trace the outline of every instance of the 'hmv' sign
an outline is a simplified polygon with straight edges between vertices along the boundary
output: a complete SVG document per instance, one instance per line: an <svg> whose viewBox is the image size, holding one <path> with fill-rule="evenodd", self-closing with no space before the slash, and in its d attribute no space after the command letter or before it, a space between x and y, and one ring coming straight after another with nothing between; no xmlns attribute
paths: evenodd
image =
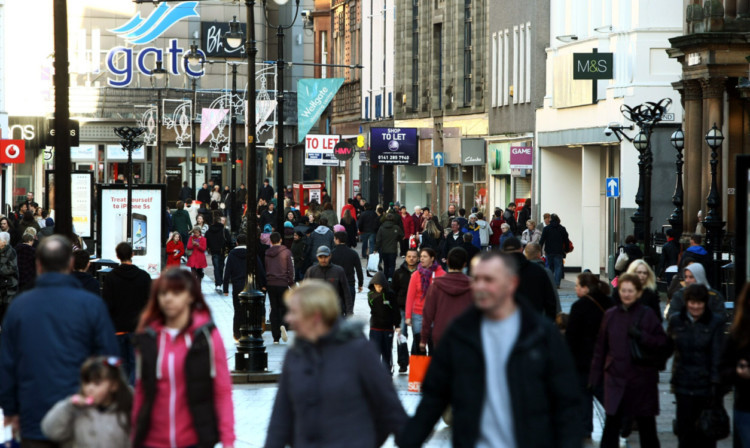
<svg viewBox="0 0 750 448"><path fill-rule="evenodd" d="M510 163L510 169L533 169L533 148L524 146L511 146Z"/></svg>

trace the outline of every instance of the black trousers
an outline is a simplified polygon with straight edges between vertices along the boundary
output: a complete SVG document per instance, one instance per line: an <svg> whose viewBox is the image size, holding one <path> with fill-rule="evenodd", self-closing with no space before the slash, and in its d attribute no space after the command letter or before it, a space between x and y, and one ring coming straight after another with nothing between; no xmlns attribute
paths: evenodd
<svg viewBox="0 0 750 448"><path fill-rule="evenodd" d="M699 417L702 411L709 408L711 403L711 397L706 396L704 397L679 394L675 395L677 404L676 409L677 428L679 448L716 448L716 442L706 438L697 430L695 424Z"/></svg>
<svg viewBox="0 0 750 448"><path fill-rule="evenodd" d="M406 239L402 239L400 242L400 256L404 257L405 256L409 246L409 240L407 237Z"/></svg>
<svg viewBox="0 0 750 448"><path fill-rule="evenodd" d="M46 440L23 439L21 442L21 448L57 448L61 446L57 443Z"/></svg>
<svg viewBox="0 0 750 448"><path fill-rule="evenodd" d="M640 445L643 448L660 448L660 443L658 439L656 428L656 416L651 416L643 417L639 416L632 419L637 421ZM600 448L619 448L619 437L623 422L623 415L621 410L615 415L611 415L607 414L603 433Z"/></svg>
<svg viewBox="0 0 750 448"><path fill-rule="evenodd" d="M278 342L281 336L280 327L283 323L283 320L286 313L286 308L283 299L284 294L289 288L285 286L267 286L270 306L270 313L271 331L274 342Z"/></svg>
<svg viewBox="0 0 750 448"><path fill-rule="evenodd" d="M233 319L233 335L235 340L238 340L240 337L240 332L239 330L242 323L243 316L242 315L242 308L240 304L239 294L242 290L235 290L234 286L232 289L232 299L234 312Z"/></svg>

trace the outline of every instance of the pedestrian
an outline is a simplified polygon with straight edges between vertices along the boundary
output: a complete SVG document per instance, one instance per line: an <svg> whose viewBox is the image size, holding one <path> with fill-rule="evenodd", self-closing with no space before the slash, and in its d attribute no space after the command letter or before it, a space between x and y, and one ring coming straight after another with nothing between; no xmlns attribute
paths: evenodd
<svg viewBox="0 0 750 448"><path fill-rule="evenodd" d="M120 264L112 269L104 278L103 285L102 297L106 305L115 328L115 332L120 348L120 356L123 361L123 369L131 386L135 381L135 362L132 338L137 326L139 317L147 303L151 292L151 277L147 272L132 264L133 250L129 243L123 242L117 245L115 251Z"/></svg>
<svg viewBox="0 0 750 448"><path fill-rule="evenodd" d="M440 219L440 223L443 228L449 228L451 221L457 217L456 204L449 204L448 209L441 215Z"/></svg>
<svg viewBox="0 0 750 448"><path fill-rule="evenodd" d="M468 223L468 219L466 217L466 210L463 208L459 208L458 212L458 216L459 217L455 218L458 222L459 224L459 228L463 229L466 225Z"/></svg>
<svg viewBox="0 0 750 448"><path fill-rule="evenodd" d="M371 204L365 202L364 209L357 221L358 229L360 233L360 240L362 243L362 258L367 259L370 251L374 252L375 239L380 223L377 214L374 212Z"/></svg>
<svg viewBox="0 0 750 448"><path fill-rule="evenodd" d="M733 429L734 447L750 447L750 286L746 283L736 301L736 310L733 322L728 334L725 347L721 358L720 371L722 375L722 386L727 389L734 388Z"/></svg>
<svg viewBox="0 0 750 448"><path fill-rule="evenodd" d="M721 293L711 287L706 277L706 273L704 267L700 263L688 261L689 264L684 268L683 272L685 287L695 284L705 285L708 289L709 298L708 305L714 314L721 317L726 318L726 311L725 300ZM668 306L668 315L671 316L678 313L685 307L684 292L683 288L675 292Z"/></svg>
<svg viewBox="0 0 750 448"><path fill-rule="evenodd" d="M657 272L658 277L664 280L668 285L671 281L675 273L666 273L667 269L678 265L681 252L681 248L675 230L670 228L666 230L667 242L662 247L662 251Z"/></svg>
<svg viewBox="0 0 750 448"><path fill-rule="evenodd" d="M439 251L443 240L442 237L442 233L432 221L428 221L426 224L425 229L419 236L419 248L430 248L437 252Z"/></svg>
<svg viewBox="0 0 750 448"><path fill-rule="evenodd" d="M510 230L513 235L520 234L516 218L516 205L514 202L510 202L507 207L506 211L504 212L503 217L504 221L510 226Z"/></svg>
<svg viewBox="0 0 750 448"><path fill-rule="evenodd" d="M231 381L224 344L206 303L197 279L186 271L174 268L167 271L156 281L147 305L141 317L136 338L140 361L133 408L132 446L136 448L151 447L212 447L220 442L225 447L233 447L235 441Z"/></svg>
<svg viewBox="0 0 750 448"><path fill-rule="evenodd" d="M19 223L17 227L17 232L18 230L19 235L23 235L26 229L30 227L39 232L40 228L35 219L32 210L27 210L23 215L23 217Z"/></svg>
<svg viewBox="0 0 750 448"><path fill-rule="evenodd" d="M209 228L205 235L206 246L211 256L214 275L214 279L215 289L217 293L221 294L225 260L227 249L231 247L232 236L229 231L225 226L219 212L214 212L214 222Z"/></svg>
<svg viewBox="0 0 750 448"><path fill-rule="evenodd" d="M185 209L188 214L190 218L190 230L197 222L200 206L195 202L189 199L185 204Z"/></svg>
<svg viewBox="0 0 750 448"><path fill-rule="evenodd" d="M321 213L321 217L325 217L327 220L329 228L333 229L333 226L339 223L337 214L333 209L332 202L323 202L323 210Z"/></svg>
<svg viewBox="0 0 750 448"><path fill-rule="evenodd" d="M290 250L291 250L294 239L294 225L288 221L284 223L283 234L283 240L282 244Z"/></svg>
<svg viewBox="0 0 750 448"><path fill-rule="evenodd" d="M405 314L407 295L411 277L416 270L419 264L419 250L410 247L407 251L402 264L394 273L391 283L391 289L395 292L400 312L400 331L397 340L397 348L399 371L400 374L406 373L409 365L409 350L407 345L408 331Z"/></svg>
<svg viewBox="0 0 750 448"><path fill-rule="evenodd" d="M194 198L192 190L188 185L187 181L182 182L182 186L179 197L179 200L184 202L188 199L192 199Z"/></svg>
<svg viewBox="0 0 750 448"><path fill-rule="evenodd" d="M714 315L708 306L708 289L703 285L694 284L687 287L684 293L686 305L679 313L671 316L667 330L675 349L672 371L671 385L676 399L676 432L680 448L716 448L716 441L708 438L698 429L696 424L702 412L711 408L715 405L723 405L723 394L719 366L724 343L724 317Z"/></svg>
<svg viewBox="0 0 750 448"><path fill-rule="evenodd" d="M14 301L2 322L2 335L0 339L0 405L5 415L5 423L20 431L24 447L55 447L42 433L40 424L45 414L60 400L76 392L80 388L79 379L80 367L88 357L98 355L113 356L119 353L114 328L102 299L81 288L79 282L70 275L72 249L70 241L58 234L43 239L36 252L39 271L35 288L19 295ZM64 297L64 307L60 302Z"/></svg>
<svg viewBox="0 0 750 448"><path fill-rule="evenodd" d="M566 254L566 246L569 246L569 242L567 230L562 225L558 215L552 214L550 218L550 223L543 228L539 244L543 247L547 262L554 274L555 287L560 288L561 281L564 276L563 267L563 260Z"/></svg>
<svg viewBox="0 0 750 448"><path fill-rule="evenodd" d="M274 189L270 185L269 179L265 178L263 182L263 187L259 191L258 195L258 199L262 199L269 204L274 197Z"/></svg>
<svg viewBox="0 0 750 448"><path fill-rule="evenodd" d="M610 286L591 273L582 273L577 277L575 291L578 298L571 307L566 327L565 336L574 360L584 401L581 410L581 420L583 425L585 438L590 439L593 431L593 400L594 396L599 402L604 403L603 390L600 386L595 390L589 389L589 376L594 350L602 320L607 309L614 307L614 302L608 294Z"/></svg>
<svg viewBox="0 0 750 448"><path fill-rule="evenodd" d="M24 234L21 242L15 248L18 271L18 291L21 292L33 288L35 277L36 279L36 258L35 254L36 250L34 246L35 242L35 238L30 234Z"/></svg>
<svg viewBox="0 0 750 448"><path fill-rule="evenodd" d="M616 275L627 271L631 263L635 261L643 258L643 253L637 243L636 236L630 235L625 238L625 243L621 251L616 260L615 267Z"/></svg>
<svg viewBox="0 0 750 448"><path fill-rule="evenodd" d="M209 226L206 222L204 215L200 214L199 213L196 217L196 222L195 226L200 227L201 231L201 235L205 237L207 232L209 228Z"/></svg>
<svg viewBox="0 0 750 448"><path fill-rule="evenodd" d="M464 233L472 235L472 243L476 248L481 250L480 226L477 224L478 218L476 214L472 213L469 217L469 222L464 228Z"/></svg>
<svg viewBox="0 0 750 448"><path fill-rule="evenodd" d="M350 214L349 216L353 218L356 223L357 210L356 203L354 199L349 199L347 203L347 204L342 207L341 216L343 219L346 215L346 213L348 210Z"/></svg>
<svg viewBox="0 0 750 448"><path fill-rule="evenodd" d="M401 321L400 313L395 293L390 288L384 273L379 271L373 277L368 286L369 291L367 297L370 310L370 322L369 339L373 343L388 374L392 375L392 369L393 335L398 333Z"/></svg>
<svg viewBox="0 0 750 448"><path fill-rule="evenodd" d="M684 252L682 255L682 261L690 260L701 264L705 270L708 278L712 278L713 270L713 263L711 255L702 245L703 237L699 232L690 236L690 245Z"/></svg>
<svg viewBox="0 0 750 448"><path fill-rule="evenodd" d="M199 282L201 282L204 276L204 270L207 266L207 262L205 253L207 249L207 243L205 238L201 234L201 228L196 226L192 229L192 234L187 241L186 253L189 254L188 257L187 266L191 268L192 273L197 277Z"/></svg>
<svg viewBox="0 0 750 448"><path fill-rule="evenodd" d="M357 291L362 292L363 288L364 278L361 261L356 251L346 246L347 234L344 232L334 232L334 246L331 252L331 263L343 268L345 272L351 297L354 298ZM358 282L358 290L356 287Z"/></svg>
<svg viewBox="0 0 750 448"><path fill-rule="evenodd" d="M295 231L294 236L294 240L291 248L295 270L295 281L301 281L304 276L308 263L305 258L306 250L306 235L300 231Z"/></svg>
<svg viewBox="0 0 750 448"><path fill-rule="evenodd" d="M316 252L316 256L318 263L312 266L306 271L304 279L315 279L322 280L330 284L334 289L338 295L343 316L350 316L353 314L354 302L354 296L351 295L344 269L341 267L331 263L331 252L329 247L324 245L319 247Z"/></svg>
<svg viewBox="0 0 750 448"><path fill-rule="evenodd" d="M166 246L166 253L167 257L166 266L167 268L172 267L179 267L181 264L181 257L185 254L185 250L183 242L182 242L180 233L175 231L172 234Z"/></svg>
<svg viewBox="0 0 750 448"><path fill-rule="evenodd" d="M488 222L484 218L484 213L480 212L476 214L477 218L477 224L479 227L479 233L481 250L485 251L489 249L490 241L493 231Z"/></svg>
<svg viewBox="0 0 750 448"><path fill-rule="evenodd" d="M537 243L540 241L542 233L541 230L537 229L536 222L535 220L528 218L525 224L526 229L522 232L521 241L524 247L530 243Z"/></svg>
<svg viewBox="0 0 750 448"><path fill-rule="evenodd" d="M207 183L203 183L201 189L197 191L197 195L196 200L207 207L209 206L211 201L210 197L211 197L210 191ZM184 202L186 201L181 201Z"/></svg>
<svg viewBox="0 0 750 448"><path fill-rule="evenodd" d="M83 287L86 290L97 296L101 296L101 289L99 281L94 276L89 273L89 270L91 265L89 252L80 249L73 251L73 271L71 272L71 276L77 279Z"/></svg>
<svg viewBox="0 0 750 448"><path fill-rule="evenodd" d="M247 281L247 237L245 233L240 233L237 237L237 246L231 249L227 257L224 271L223 286L224 297L229 295L229 287L231 284L232 292L233 318L233 335L235 343L240 339L240 330L243 320L243 314L240 302L239 295L245 288ZM260 257L256 258L255 288L265 292L267 288L266 281L266 273Z"/></svg>
<svg viewBox="0 0 750 448"><path fill-rule="evenodd" d="M435 278L443 277L446 273L441 266L437 263L435 251L429 248L420 249L420 264L410 278L406 301L405 314L406 325L411 326L413 332L412 355L420 355L425 352L420 347L423 319L423 313L426 297L430 286Z"/></svg>
<svg viewBox="0 0 750 448"><path fill-rule="evenodd" d="M404 235L403 231L400 227L396 225L397 215L388 213L384 222L377 231L375 243L375 252L379 254L384 266L384 272L387 279L391 279L395 270L396 259L398 255L400 241L403 239Z"/></svg>
<svg viewBox="0 0 750 448"><path fill-rule="evenodd" d="M610 448L619 447L621 428L626 435L630 432L629 424L623 429L623 422L634 420L638 425L640 446L647 448L659 446L655 418L659 411L658 366L634 362L631 352L631 343L647 347L655 352L667 351L669 341L654 311L638 301L643 290L643 285L635 274L623 274L618 282L621 305L611 308L605 312L595 347L590 373L589 381L594 390L601 385L604 389L604 405L606 417L600 448Z"/></svg>
<svg viewBox="0 0 750 448"><path fill-rule="evenodd" d="M422 385L423 397L414 415L402 432L399 446L403 448L420 447L433 430L434 424L449 405L452 410L452 446L505 447L531 448L581 446L581 430L577 415L582 400L577 388L570 386L576 382L574 365L565 343L553 324L514 300L515 288L518 283L514 261L506 255L492 251L482 253L474 269L471 286L474 303L449 326L435 352Z"/></svg>
<svg viewBox="0 0 750 448"><path fill-rule="evenodd" d="M82 365L80 372L80 388L78 392L62 399L46 414L41 423L41 430L50 441L77 447L99 447L130 448L131 415L133 403L133 394L120 367L122 362L119 358L98 356L90 358Z"/></svg>
<svg viewBox="0 0 750 448"><path fill-rule="evenodd" d="M280 339L287 343L287 332L283 321L286 311L283 300L284 295L294 284L294 268L291 251L281 244L282 240L281 235L274 231L270 236L271 247L265 253L265 267L270 308L271 333L273 338L274 344L278 344Z"/></svg>
<svg viewBox="0 0 750 448"><path fill-rule="evenodd" d="M452 249L456 247L461 247L463 240L463 232L458 219L454 219L451 223L451 231L449 232L441 243L440 258L442 264L447 264L447 255L450 251ZM473 234L472 239L473 241Z"/></svg>
<svg viewBox="0 0 750 448"><path fill-rule="evenodd" d="M516 290L517 296L515 301L520 302L524 301L534 310L554 322L560 308L558 294L551 278L545 268L529 261L523 254L523 248L520 241L515 236L511 236L503 244L502 251L510 255L514 260L518 268L519 285Z"/></svg>
<svg viewBox="0 0 750 448"><path fill-rule="evenodd" d="M342 320L336 290L320 280L307 280L287 295L287 319L295 333L294 345L287 352L269 425L265 448L301 447L316 446L332 448L350 447L373 448L381 446L391 434L399 435L407 418L390 378L383 369L372 343L363 338L361 324Z"/></svg>
<svg viewBox="0 0 750 448"><path fill-rule="evenodd" d="M637 259L632 262L625 273L633 274L637 276L643 286L643 290L639 299L640 302L654 310L660 322L664 321L660 303L660 295L657 289L655 274L647 262L642 259ZM619 289L615 288L613 292L612 297L616 305L620 305Z"/></svg>
<svg viewBox="0 0 750 448"><path fill-rule="evenodd" d="M472 305L471 285L470 278L462 272L469 262L468 254L463 248L454 248L448 255L448 271L446 275L434 279L425 298L425 304L423 310L423 318L420 341L420 348L424 353L429 341L437 348L441 338L453 320L464 312Z"/></svg>
<svg viewBox="0 0 750 448"><path fill-rule="evenodd" d="M409 247L410 239L414 238L418 246L419 244L419 231L414 226L414 222L411 218L406 207L405 206L401 206L399 211L404 235L400 243L400 256L405 256L406 252Z"/></svg>
<svg viewBox="0 0 750 448"><path fill-rule="evenodd" d="M219 185L215 185L212 190L211 193L211 202L221 203L221 199L222 199L220 187Z"/></svg>
<svg viewBox="0 0 750 448"><path fill-rule="evenodd" d="M188 239L188 236L192 228L191 219L189 214L184 208L184 204L181 200L176 203L177 211L173 214L172 219L174 231L180 232L181 240L187 243Z"/></svg>
<svg viewBox="0 0 750 448"><path fill-rule="evenodd" d="M342 218L340 222L344 227L347 234L347 245L351 248L355 248L357 244L357 225L356 220L354 216L350 210L345 210Z"/></svg>
<svg viewBox="0 0 750 448"><path fill-rule="evenodd" d="M0 215L0 232L8 232L11 236L11 245L14 247L19 243L17 234L11 222L7 217Z"/></svg>
<svg viewBox="0 0 750 448"><path fill-rule="evenodd" d="M500 239L502 232L501 225L505 222L502 217L503 212L500 208L496 208L494 212L494 216L490 222L490 226L492 233L490 240L490 244L493 249L500 250Z"/></svg>
<svg viewBox="0 0 750 448"><path fill-rule="evenodd" d="M10 245L10 235L6 232L0 232L0 322L2 322L3 316L18 292L19 282L19 272L17 262L17 256L15 251Z"/></svg>
<svg viewBox="0 0 750 448"><path fill-rule="evenodd" d="M261 228L265 227L266 225L270 225L276 231L277 222L275 206L272 202L267 204L267 208L261 212L258 221Z"/></svg>
<svg viewBox="0 0 750 448"><path fill-rule="evenodd" d="M503 223L501 226L501 235L499 239L499 243L501 250L505 242L505 241L511 238L515 238L515 236L512 231L510 225L507 223Z"/></svg>
<svg viewBox="0 0 750 448"><path fill-rule="evenodd" d="M473 244L473 235L470 233L464 233L462 236L462 243L459 247L465 250L467 253L469 260L466 273L469 275L471 260L482 251Z"/></svg>

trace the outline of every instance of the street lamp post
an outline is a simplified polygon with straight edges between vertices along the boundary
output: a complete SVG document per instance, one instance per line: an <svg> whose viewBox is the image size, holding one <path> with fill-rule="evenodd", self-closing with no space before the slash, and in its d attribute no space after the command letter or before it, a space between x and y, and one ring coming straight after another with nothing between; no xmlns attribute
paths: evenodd
<svg viewBox="0 0 750 448"><path fill-rule="evenodd" d="M232 62L232 89L230 105L230 112L231 116L230 125L230 166L230 188L228 210L229 222L230 228L234 222L236 185L236 170L237 148L236 138L237 118L235 107L235 99L237 95L237 64ZM235 232L234 227L231 232Z"/></svg>
<svg viewBox="0 0 750 448"><path fill-rule="evenodd" d="M132 244L132 196L133 174L133 167L132 152L142 146L143 142L135 140L145 132L145 128L139 127L117 127L113 130L121 139L120 143L123 150L127 152L128 156L128 173L127 196L127 241Z"/></svg>
<svg viewBox="0 0 750 448"><path fill-rule="evenodd" d="M713 265L711 284L716 286L720 284L720 266L722 247L723 230L725 223L721 218L721 204L716 181L718 160L718 151L722 146L724 139L723 133L717 127L715 123L705 136L705 141L711 149L711 159L710 164L711 184L709 194L707 198L707 204L708 212L703 224L706 229L706 244L711 252Z"/></svg>
<svg viewBox="0 0 750 448"><path fill-rule="evenodd" d="M162 144L162 134L161 130L162 118L162 89L167 87L168 81L167 71L163 68L161 60L156 60L156 68L152 70L151 81L152 85L157 91L157 110L156 129L157 137L156 148L157 156L156 183L166 183L165 177L166 169L166 155L163 151Z"/></svg>
<svg viewBox="0 0 750 448"><path fill-rule="evenodd" d="M196 178L196 154L198 134L196 132L196 119L198 111L197 82L197 77L191 76L192 98L193 107L191 118L191 133L192 137L191 146L191 183L193 199L197 193ZM202 67L205 62L205 58L199 50L197 44L191 44L189 52L185 56L185 64L194 65L199 65Z"/></svg>
<svg viewBox="0 0 750 448"><path fill-rule="evenodd" d="M680 128L672 134L670 141L677 152L676 171L676 186L672 201L675 206L675 208L668 220L677 238L682 235L684 223L683 220L683 198L684 194L682 177L684 161L682 152L684 148L684 132Z"/></svg>
<svg viewBox="0 0 750 448"><path fill-rule="evenodd" d="M638 164L639 172L639 185L636 197L636 201L638 208L630 220L634 223L634 233L637 239L644 241L644 255L650 255L650 200L651 166L650 130L645 131L641 130L632 141L635 148L639 153L639 160Z"/></svg>

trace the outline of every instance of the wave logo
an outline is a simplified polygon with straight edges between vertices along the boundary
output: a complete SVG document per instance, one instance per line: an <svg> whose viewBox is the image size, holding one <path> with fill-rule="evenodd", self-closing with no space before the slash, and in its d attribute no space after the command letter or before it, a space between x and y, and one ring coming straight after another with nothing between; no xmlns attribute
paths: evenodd
<svg viewBox="0 0 750 448"><path fill-rule="evenodd" d="M141 45L150 43L162 35L170 28L181 20L190 17L200 17L196 9L199 2L193 1L178 4L170 7L165 3L160 3L147 18L143 19L139 13L125 24L110 31L118 35L135 45Z"/></svg>

